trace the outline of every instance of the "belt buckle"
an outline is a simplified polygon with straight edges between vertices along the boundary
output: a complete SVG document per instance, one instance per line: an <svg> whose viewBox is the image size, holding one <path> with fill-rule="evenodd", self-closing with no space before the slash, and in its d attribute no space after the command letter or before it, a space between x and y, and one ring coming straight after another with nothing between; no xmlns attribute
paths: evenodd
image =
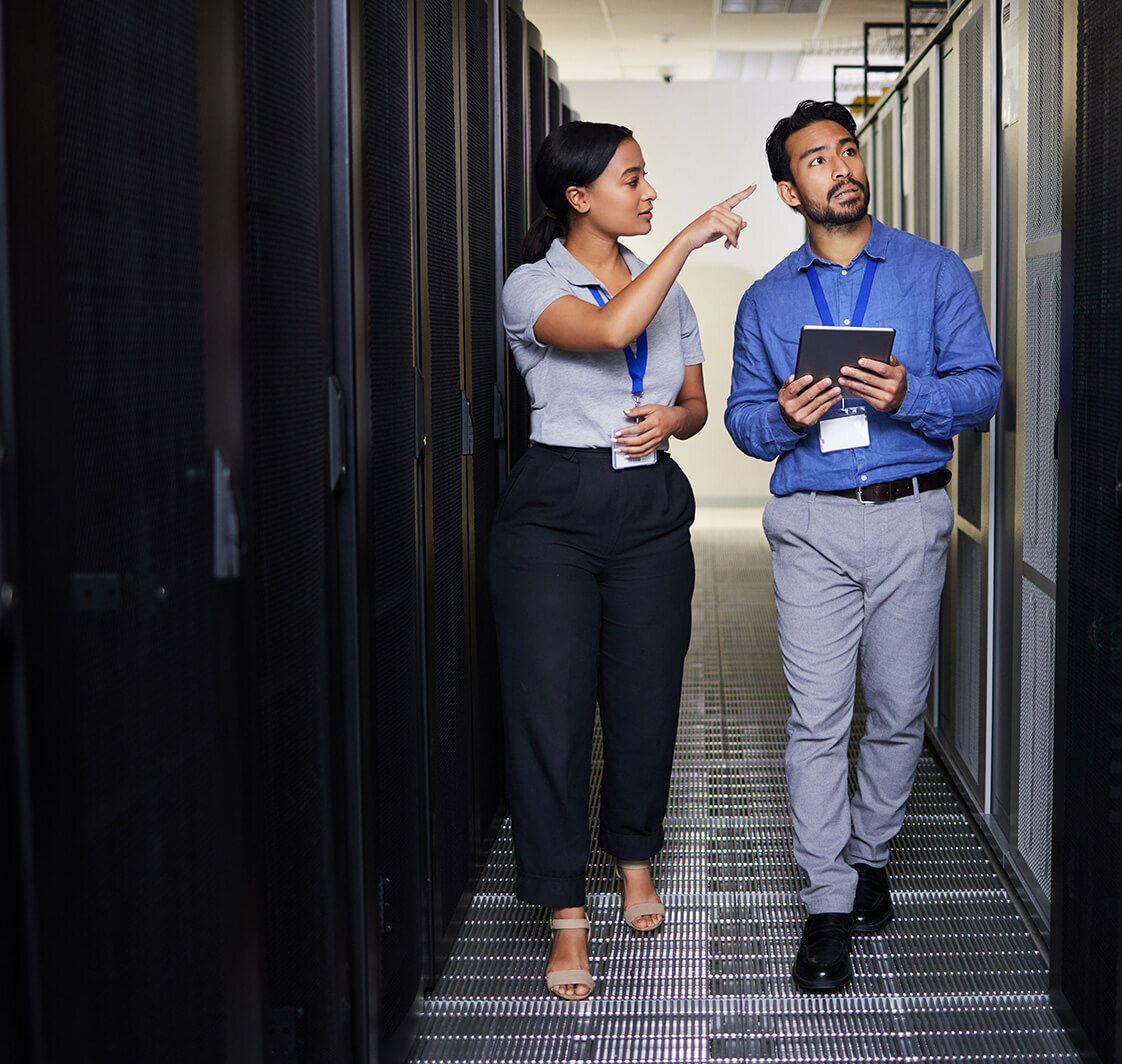
<svg viewBox="0 0 1122 1064"><path fill-rule="evenodd" d="M875 505L877 501L874 497L867 500L863 498L863 492L864 488L858 487L856 490L856 498L859 503L863 505Z"/></svg>

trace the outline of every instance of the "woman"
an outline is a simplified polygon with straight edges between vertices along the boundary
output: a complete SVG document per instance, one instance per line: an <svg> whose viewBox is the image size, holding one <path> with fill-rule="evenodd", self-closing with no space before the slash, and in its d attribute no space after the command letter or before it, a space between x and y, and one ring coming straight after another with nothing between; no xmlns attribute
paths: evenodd
<svg viewBox="0 0 1122 1064"><path fill-rule="evenodd" d="M490 570L501 666L508 777L520 899L552 908L554 941L547 972L547 987L564 1000L582 1000L593 990L586 949L590 926L584 914L591 752L595 707L599 701L604 749L599 845L616 858L627 923L647 932L661 925L665 913L650 876L649 859L661 849L684 658L689 640L694 567L688 531L695 509L690 485L666 450L668 437L690 438L707 418L696 317L676 278L691 251L721 237L734 246L745 223L731 210L753 190L740 192L687 226L648 267L618 243L620 237L649 233L655 192L646 178L642 153L628 128L572 121L553 132L542 145L535 166L536 185L547 210L524 238L524 264L512 273L503 292L504 327L532 401L531 447L509 474L493 525Z"/></svg>

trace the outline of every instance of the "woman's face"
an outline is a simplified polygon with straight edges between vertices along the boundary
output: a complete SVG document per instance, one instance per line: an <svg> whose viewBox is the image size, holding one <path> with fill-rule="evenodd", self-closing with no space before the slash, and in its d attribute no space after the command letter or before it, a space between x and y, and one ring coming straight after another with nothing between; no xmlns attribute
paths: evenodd
<svg viewBox="0 0 1122 1064"><path fill-rule="evenodd" d="M650 232L652 225L652 204L658 194L646 178L644 160L638 144L633 138L621 142L607 167L591 185L570 192L579 193L578 202L573 204L576 210L601 231L616 236L642 235Z"/></svg>

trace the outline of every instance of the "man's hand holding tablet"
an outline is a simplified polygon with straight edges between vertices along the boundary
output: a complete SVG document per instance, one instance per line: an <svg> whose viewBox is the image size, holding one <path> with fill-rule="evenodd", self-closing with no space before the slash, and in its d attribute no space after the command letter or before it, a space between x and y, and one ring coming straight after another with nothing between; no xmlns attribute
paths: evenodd
<svg viewBox="0 0 1122 1064"><path fill-rule="evenodd" d="M887 363L869 358L859 358L857 367L843 367L839 381L846 389L864 400L879 411L890 414L900 408L907 391L907 369L890 353Z"/></svg>
<svg viewBox="0 0 1122 1064"><path fill-rule="evenodd" d="M827 376L816 381L811 373L797 378L793 375L787 378L779 392L778 399L782 416L792 430L801 433L818 422L825 412L840 399L840 389Z"/></svg>

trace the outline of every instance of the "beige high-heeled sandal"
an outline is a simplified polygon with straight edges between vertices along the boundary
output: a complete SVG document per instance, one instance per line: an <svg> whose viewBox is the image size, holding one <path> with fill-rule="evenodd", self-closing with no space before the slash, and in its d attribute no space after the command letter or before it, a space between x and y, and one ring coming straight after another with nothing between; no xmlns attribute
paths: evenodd
<svg viewBox="0 0 1122 1064"><path fill-rule="evenodd" d="M655 931L665 923L666 909L662 902L649 902L645 903L637 903L626 908L623 913L623 919L628 926L640 933L647 933ZM622 870L644 869L649 870L649 860L637 861L616 860L616 875L620 882L621 896L623 895L625 883ZM657 924L647 928L638 928L633 921L644 916L657 916L662 917Z"/></svg>
<svg viewBox="0 0 1122 1064"><path fill-rule="evenodd" d="M547 986L549 991L561 1001L576 1002L587 1000L591 995L594 988L594 982L590 970L572 969L546 973ZM590 938L591 925L587 917L561 919L550 918L550 927L553 932L570 929L584 929L586 933L586 945ZM589 993L581 997L567 996L557 992L556 988L563 985L582 985L588 987Z"/></svg>

